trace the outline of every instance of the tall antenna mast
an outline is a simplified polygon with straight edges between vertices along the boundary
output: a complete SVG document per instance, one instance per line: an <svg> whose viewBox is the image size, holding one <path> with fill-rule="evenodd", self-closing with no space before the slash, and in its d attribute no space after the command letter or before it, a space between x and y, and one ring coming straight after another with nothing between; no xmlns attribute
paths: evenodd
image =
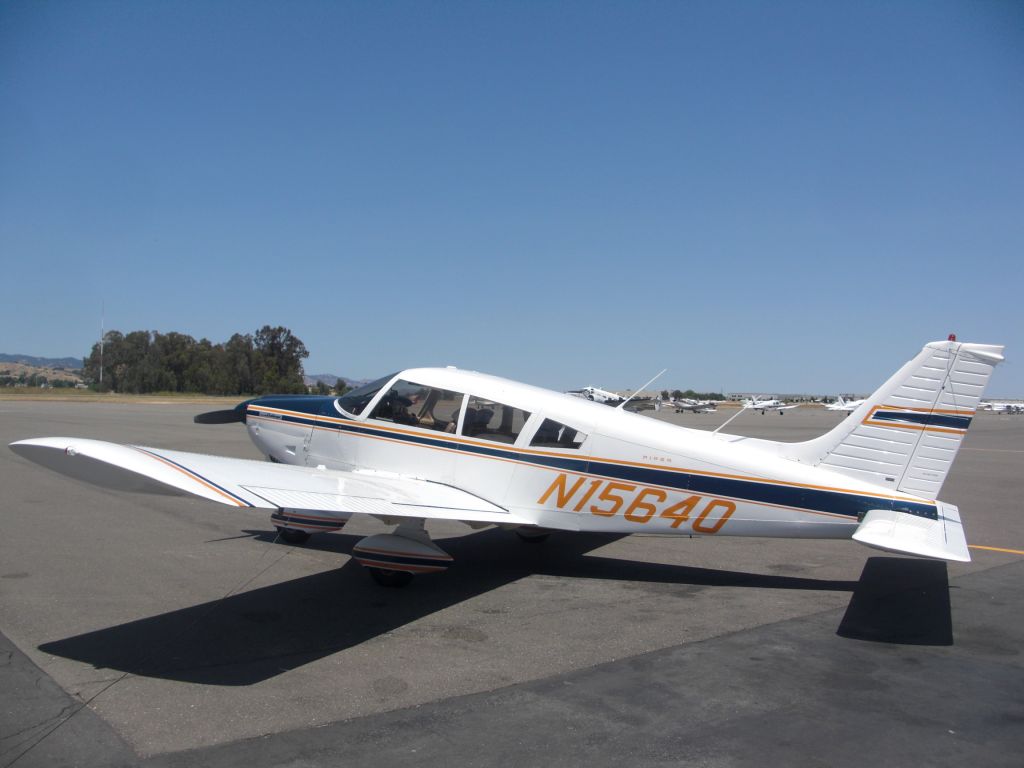
<svg viewBox="0 0 1024 768"><path fill-rule="evenodd" d="M615 407L618 409L623 410L625 405L635 397L641 391L651 384L667 371L667 368L661 371L652 378L641 387L633 392L632 394Z"/></svg>

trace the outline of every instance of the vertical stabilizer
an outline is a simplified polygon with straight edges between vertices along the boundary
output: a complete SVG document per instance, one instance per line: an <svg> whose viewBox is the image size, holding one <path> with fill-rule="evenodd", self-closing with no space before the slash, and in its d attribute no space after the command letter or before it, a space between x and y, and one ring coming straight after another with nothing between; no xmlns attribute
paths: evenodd
<svg viewBox="0 0 1024 768"><path fill-rule="evenodd" d="M995 365L1003 360L1003 346L963 343L951 340L929 343L835 429L817 439L793 445L786 453L793 459L848 475L899 492L935 499L939 492L977 408Z"/></svg>

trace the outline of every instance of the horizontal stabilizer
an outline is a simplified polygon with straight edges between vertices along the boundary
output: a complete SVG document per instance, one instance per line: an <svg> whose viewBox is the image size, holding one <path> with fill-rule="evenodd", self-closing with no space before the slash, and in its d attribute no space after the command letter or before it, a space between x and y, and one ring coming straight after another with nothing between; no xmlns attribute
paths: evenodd
<svg viewBox="0 0 1024 768"><path fill-rule="evenodd" d="M937 501L938 519L931 519L893 510L869 510L853 535L855 540L868 546L888 551L950 561L967 562L971 560L957 506Z"/></svg>

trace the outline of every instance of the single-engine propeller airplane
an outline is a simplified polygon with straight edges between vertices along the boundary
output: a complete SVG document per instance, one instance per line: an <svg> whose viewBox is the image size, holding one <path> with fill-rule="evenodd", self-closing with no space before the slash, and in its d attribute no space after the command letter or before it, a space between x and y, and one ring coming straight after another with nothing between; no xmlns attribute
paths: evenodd
<svg viewBox="0 0 1024 768"><path fill-rule="evenodd" d="M747 410L751 410L760 411L763 416L768 410L777 411L781 416L785 411L799 407L799 403L795 404L789 404L775 398L762 399L755 395L750 399L743 401L742 407Z"/></svg>
<svg viewBox="0 0 1024 768"><path fill-rule="evenodd" d="M314 532L340 530L352 515L370 515L396 527L392 532L364 537L352 553L379 583L399 587L415 574L445 571L453 559L430 539L424 523L438 519L462 521L475 528L495 524L537 540L552 531L852 539L883 550L955 561L970 559L957 507L936 499L1004 347L958 342L951 340L929 343L862 404L852 416L822 436L805 442L785 443L691 429L497 377L451 368L416 368L388 376L339 397L265 396L194 418L202 424L241 422L270 463L64 437L27 439L10 444L18 454L67 475L121 490L189 494L236 507L267 509L285 541L298 542Z"/></svg>
<svg viewBox="0 0 1024 768"><path fill-rule="evenodd" d="M598 387L588 386L578 390L570 390L565 393L572 396L585 399L603 404L615 406L623 402L625 398L619 394L602 389Z"/></svg>
<svg viewBox="0 0 1024 768"><path fill-rule="evenodd" d="M996 402L985 402L980 404L978 410L985 410L1000 414L1017 414L1024 413L1024 406L1020 403Z"/></svg>
<svg viewBox="0 0 1024 768"><path fill-rule="evenodd" d="M825 404L825 409L831 411L837 411L851 413L858 407L865 402L865 399L846 401L842 395L838 395L836 402Z"/></svg>
<svg viewBox="0 0 1024 768"><path fill-rule="evenodd" d="M680 398L678 399L672 399L666 402L659 402L659 411L661 407L672 408L675 413L680 413L689 412L703 414L711 413L717 411L717 403L707 400L699 400L688 398Z"/></svg>

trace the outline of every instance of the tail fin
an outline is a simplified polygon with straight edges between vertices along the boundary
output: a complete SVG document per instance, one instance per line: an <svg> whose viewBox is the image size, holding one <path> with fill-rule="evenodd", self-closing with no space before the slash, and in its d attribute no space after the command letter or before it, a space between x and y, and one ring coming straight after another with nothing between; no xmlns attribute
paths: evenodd
<svg viewBox="0 0 1024 768"><path fill-rule="evenodd" d="M963 343L950 340L930 343L832 431L816 439L792 445L789 456L801 462L824 467L891 490L934 499L939 492L977 408L995 365L1003 360L1003 346Z"/></svg>

